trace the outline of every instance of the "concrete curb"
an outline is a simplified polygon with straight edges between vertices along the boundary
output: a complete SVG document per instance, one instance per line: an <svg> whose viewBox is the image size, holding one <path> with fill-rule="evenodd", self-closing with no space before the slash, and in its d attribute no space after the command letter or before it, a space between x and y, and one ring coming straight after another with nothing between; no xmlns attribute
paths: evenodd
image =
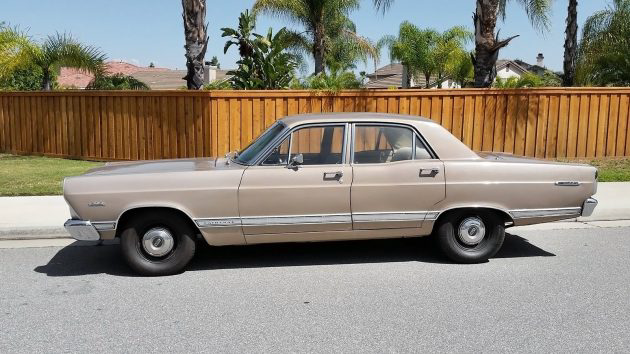
<svg viewBox="0 0 630 354"><path fill-rule="evenodd" d="M0 228L0 240L16 240L39 239L50 239L69 238L70 236L63 227L52 227L30 228Z"/></svg>

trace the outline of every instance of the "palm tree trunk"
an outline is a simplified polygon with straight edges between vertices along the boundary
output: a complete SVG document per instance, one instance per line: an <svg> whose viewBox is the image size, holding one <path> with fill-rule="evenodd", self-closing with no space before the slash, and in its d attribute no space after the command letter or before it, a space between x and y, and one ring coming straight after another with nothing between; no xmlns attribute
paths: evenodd
<svg viewBox="0 0 630 354"><path fill-rule="evenodd" d="M475 28L475 44L474 69L474 86L480 88L490 87L493 83L496 76L496 63L500 49L508 45L510 41L516 37L515 36L499 41L495 32L499 2L501 0L476 0L476 11L473 17Z"/></svg>
<svg viewBox="0 0 630 354"><path fill-rule="evenodd" d="M44 91L51 91L52 87L52 82L50 72L51 71L47 68L43 68L43 73L41 89Z"/></svg>
<svg viewBox="0 0 630 354"><path fill-rule="evenodd" d="M185 42L187 74L184 78L187 82L187 88L198 90L203 86L204 80L204 59L208 44L207 25L205 22L206 8L206 0L182 0L183 11L182 15L184 24L185 36Z"/></svg>
<svg viewBox="0 0 630 354"><path fill-rule="evenodd" d="M411 87L411 74L410 74L408 65L403 63L402 83L402 87L403 89L407 89Z"/></svg>
<svg viewBox="0 0 630 354"><path fill-rule="evenodd" d="M577 12L578 0L569 0L568 14L566 22L567 26L565 31L566 35L564 47L565 50L564 55L564 63L563 86L569 87L574 85L575 73L575 67L577 52L577 34L578 30L577 17Z"/></svg>
<svg viewBox="0 0 630 354"><path fill-rule="evenodd" d="M325 50L325 37L323 23L319 23L315 25L314 32L313 37L314 35L313 55L315 63L315 75L324 72L325 66L324 62Z"/></svg>

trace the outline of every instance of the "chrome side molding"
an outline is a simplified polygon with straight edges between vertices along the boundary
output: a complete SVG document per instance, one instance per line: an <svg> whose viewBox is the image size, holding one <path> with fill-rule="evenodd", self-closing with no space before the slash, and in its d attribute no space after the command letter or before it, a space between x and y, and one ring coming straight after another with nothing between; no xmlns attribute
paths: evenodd
<svg viewBox="0 0 630 354"><path fill-rule="evenodd" d="M548 217L576 217L580 215L582 211L582 208L578 207L572 208L561 208L539 209L532 209L510 210L509 213L514 219L541 218Z"/></svg>

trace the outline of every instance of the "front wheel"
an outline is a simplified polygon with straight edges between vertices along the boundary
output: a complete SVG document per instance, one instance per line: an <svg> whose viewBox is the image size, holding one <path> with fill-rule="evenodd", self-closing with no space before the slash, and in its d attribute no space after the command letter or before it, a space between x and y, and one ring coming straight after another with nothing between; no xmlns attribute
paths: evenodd
<svg viewBox="0 0 630 354"><path fill-rule="evenodd" d="M452 260L459 263L479 263L484 262L496 254L503 244L505 233L504 222L494 213L482 210L472 210L470 211L455 212L448 215L444 216L444 220L440 221L436 231L439 244L443 252Z"/></svg>
<svg viewBox="0 0 630 354"><path fill-rule="evenodd" d="M131 268L142 275L154 276L175 274L183 270L195 254L195 231L184 218L176 214L160 211L143 213L135 217L121 233L121 244L123 256Z"/></svg>

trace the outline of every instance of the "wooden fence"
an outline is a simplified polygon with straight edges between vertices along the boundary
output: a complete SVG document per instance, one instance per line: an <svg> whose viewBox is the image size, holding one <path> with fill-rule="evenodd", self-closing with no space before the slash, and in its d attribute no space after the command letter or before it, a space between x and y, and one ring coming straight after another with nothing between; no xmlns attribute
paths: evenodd
<svg viewBox="0 0 630 354"><path fill-rule="evenodd" d="M100 160L129 160L185 157L218 156L244 146L274 121L287 115L312 112L385 112L426 116L437 121L474 150L493 151L546 158L564 158L630 156L630 89L588 89L483 90L470 89L452 90L409 90L347 91L332 95L303 91L215 91L211 92L161 91L136 92L130 91L93 92L87 91L31 92L0 92L0 151L22 154L32 154Z"/></svg>

